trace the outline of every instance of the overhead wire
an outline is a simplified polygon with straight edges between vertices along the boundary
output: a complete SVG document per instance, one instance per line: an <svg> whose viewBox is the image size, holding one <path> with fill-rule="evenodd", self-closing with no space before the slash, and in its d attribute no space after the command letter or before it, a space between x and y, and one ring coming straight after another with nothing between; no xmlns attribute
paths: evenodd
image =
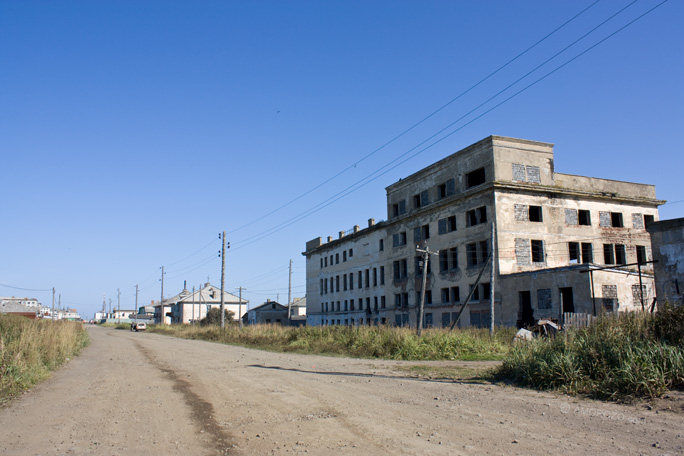
<svg viewBox="0 0 684 456"><path fill-rule="evenodd" d="M454 130L421 149L404 160L396 162L460 121L497 97L510 88L593 32L639 0L634 0L604 21L544 62L490 98L428 138L363 178L320 203L305 211L277 225L242 241L237 241L234 250L246 247L317 212L344 197L356 191L429 149L506 103L540 82L610 38L668 1L665 0L591 46L530 84L467 122ZM397 163L390 167L393 163Z"/></svg>
<svg viewBox="0 0 684 456"><path fill-rule="evenodd" d="M486 76L429 114L382 145L345 168L341 171L293 199L268 213L252 221L230 231L228 233L234 233L254 224L285 208L340 176L385 148L446 108L462 97L470 92L530 51L600 2L600 0L596 0L591 4L569 19L549 33Z"/></svg>

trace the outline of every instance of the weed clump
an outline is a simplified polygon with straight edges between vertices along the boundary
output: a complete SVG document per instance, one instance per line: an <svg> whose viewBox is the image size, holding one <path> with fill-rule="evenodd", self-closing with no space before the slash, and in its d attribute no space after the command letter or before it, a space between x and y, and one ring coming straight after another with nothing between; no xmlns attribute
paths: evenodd
<svg viewBox="0 0 684 456"><path fill-rule="evenodd" d="M682 342L684 331L684 307L674 309L666 307L654 316L641 313L626 313L599 318L590 328L579 330L570 329L565 333L551 339L537 339L517 346L511 351L495 374L496 378L509 380L517 384L538 389L553 389L572 394L583 394L602 399L623 400L640 397L652 398L661 396L670 389L684 389L684 354Z"/></svg>

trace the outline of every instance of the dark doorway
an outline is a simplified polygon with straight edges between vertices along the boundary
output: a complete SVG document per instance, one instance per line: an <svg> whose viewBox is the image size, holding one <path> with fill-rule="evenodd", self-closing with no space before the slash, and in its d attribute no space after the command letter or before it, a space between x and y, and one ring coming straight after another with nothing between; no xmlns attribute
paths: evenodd
<svg viewBox="0 0 684 456"><path fill-rule="evenodd" d="M519 309L517 325L518 328L521 328L533 325L535 323L532 306L531 299L531 293L528 289L528 291L519 291Z"/></svg>
<svg viewBox="0 0 684 456"><path fill-rule="evenodd" d="M571 287L559 288L560 292L561 304L563 313L569 312L570 313L574 313L574 308L573 291Z"/></svg>

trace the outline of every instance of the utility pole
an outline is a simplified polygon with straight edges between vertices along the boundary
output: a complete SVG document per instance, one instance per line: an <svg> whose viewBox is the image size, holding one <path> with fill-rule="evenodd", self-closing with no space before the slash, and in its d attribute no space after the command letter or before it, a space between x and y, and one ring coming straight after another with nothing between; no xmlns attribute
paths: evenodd
<svg viewBox="0 0 684 456"><path fill-rule="evenodd" d="M120 290L121 289L117 288L117 303L118 313L118 324L120 324L121 315L120 308Z"/></svg>
<svg viewBox="0 0 684 456"><path fill-rule="evenodd" d="M288 326L291 322L291 287L292 267L292 260L290 260L289 267L289 273L288 294Z"/></svg>
<svg viewBox="0 0 684 456"><path fill-rule="evenodd" d="M494 221L492 221L491 232L491 239L492 237L491 246L492 257L491 266L490 293L490 336L493 336L494 332L495 324L495 303L494 299L495 293L495 269L497 253L496 252L496 229Z"/></svg>
<svg viewBox="0 0 684 456"><path fill-rule="evenodd" d="M163 302L164 280L164 266L162 266L161 269L161 287L160 308L160 312L161 310L160 319L160 324L164 325L165 323L164 307Z"/></svg>
<svg viewBox="0 0 684 456"><path fill-rule="evenodd" d="M138 284L136 284L136 289L135 306L134 319L137 324L138 301L138 294L139 290L138 288Z"/></svg>
<svg viewBox="0 0 684 456"><path fill-rule="evenodd" d="M109 316L111 316L112 310L112 300L113 299L109 298Z"/></svg>
<svg viewBox="0 0 684 456"><path fill-rule="evenodd" d="M242 328L243 326L242 314L241 310L242 304L242 300L241 296L242 294L242 290L245 288L239 287L239 311L238 316L239 324L239 328Z"/></svg>
<svg viewBox="0 0 684 456"><path fill-rule="evenodd" d="M54 322L55 318L55 311L54 307L55 301L55 289L53 286L52 291L52 319Z"/></svg>
<svg viewBox="0 0 684 456"><path fill-rule="evenodd" d="M417 335L419 338L422 334L423 318L424 310L425 292L427 277L427 271L430 253L435 253L429 251L429 247L426 246L426 250L420 250L417 245L416 251L423 253L423 272L421 294L419 310L417 326Z"/></svg>
<svg viewBox="0 0 684 456"><path fill-rule="evenodd" d="M192 297L192 323L190 324L194 325L195 321L195 295L194 297L195 291L195 286L193 286Z"/></svg>
<svg viewBox="0 0 684 456"><path fill-rule="evenodd" d="M222 236L220 233L218 237L222 239L222 248L220 256L222 260L221 277L221 298L220 302L221 316L221 328L225 328L225 322L224 299L224 292L225 270L225 252L226 244L225 235L225 231L223 231Z"/></svg>

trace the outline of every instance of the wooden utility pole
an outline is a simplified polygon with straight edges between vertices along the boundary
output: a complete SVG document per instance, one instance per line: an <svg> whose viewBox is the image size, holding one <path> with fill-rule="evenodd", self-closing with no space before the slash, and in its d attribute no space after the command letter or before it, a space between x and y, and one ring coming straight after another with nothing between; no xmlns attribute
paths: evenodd
<svg viewBox="0 0 684 456"><path fill-rule="evenodd" d="M238 316L239 324L239 328L242 328L243 326L242 314L241 310L242 304L242 300L241 296L242 294L242 290L245 288L239 287L239 311Z"/></svg>
<svg viewBox="0 0 684 456"><path fill-rule="evenodd" d="M120 324L121 313L120 312L120 289L117 288L117 299L118 317L118 323Z"/></svg>
<svg viewBox="0 0 684 456"><path fill-rule="evenodd" d="M219 236L222 240L222 244L221 257L222 261L221 278L221 298L220 302L221 316L221 327L225 329L225 322L224 299L224 291L225 269L225 252L226 244L225 235L225 231L223 231L222 236L220 233Z"/></svg>
<svg viewBox="0 0 684 456"><path fill-rule="evenodd" d="M195 323L195 295L194 297L195 292L195 288L193 285L192 298L192 320L191 324L194 325Z"/></svg>
<svg viewBox="0 0 684 456"><path fill-rule="evenodd" d="M495 281L496 259L496 229L494 221L492 221L491 232L491 251L492 256L491 267L490 290L490 336L493 336L495 327Z"/></svg>
<svg viewBox="0 0 684 456"><path fill-rule="evenodd" d="M136 284L135 306L134 315L134 319L137 324L138 301L138 294L139 290L138 288L138 284Z"/></svg>
<svg viewBox="0 0 684 456"><path fill-rule="evenodd" d="M165 320L164 309L163 301L164 281L164 266L162 266L161 269L161 287L160 308L160 312L161 310L160 319L160 324L163 325L165 324Z"/></svg>
<svg viewBox="0 0 684 456"><path fill-rule="evenodd" d="M290 260L289 267L289 273L288 294L288 325L290 324L291 320L291 287L292 267L292 260Z"/></svg>
<svg viewBox="0 0 684 456"><path fill-rule="evenodd" d="M416 251L423 253L423 272L421 294L417 326L417 336L421 337L422 333L424 308L425 295L425 291L427 279L427 271L430 253L435 253L429 251L429 247L427 247L424 251L416 247Z"/></svg>
<svg viewBox="0 0 684 456"><path fill-rule="evenodd" d="M52 291L52 319L54 322L55 318L55 310L54 306L55 302L55 289L53 286Z"/></svg>

